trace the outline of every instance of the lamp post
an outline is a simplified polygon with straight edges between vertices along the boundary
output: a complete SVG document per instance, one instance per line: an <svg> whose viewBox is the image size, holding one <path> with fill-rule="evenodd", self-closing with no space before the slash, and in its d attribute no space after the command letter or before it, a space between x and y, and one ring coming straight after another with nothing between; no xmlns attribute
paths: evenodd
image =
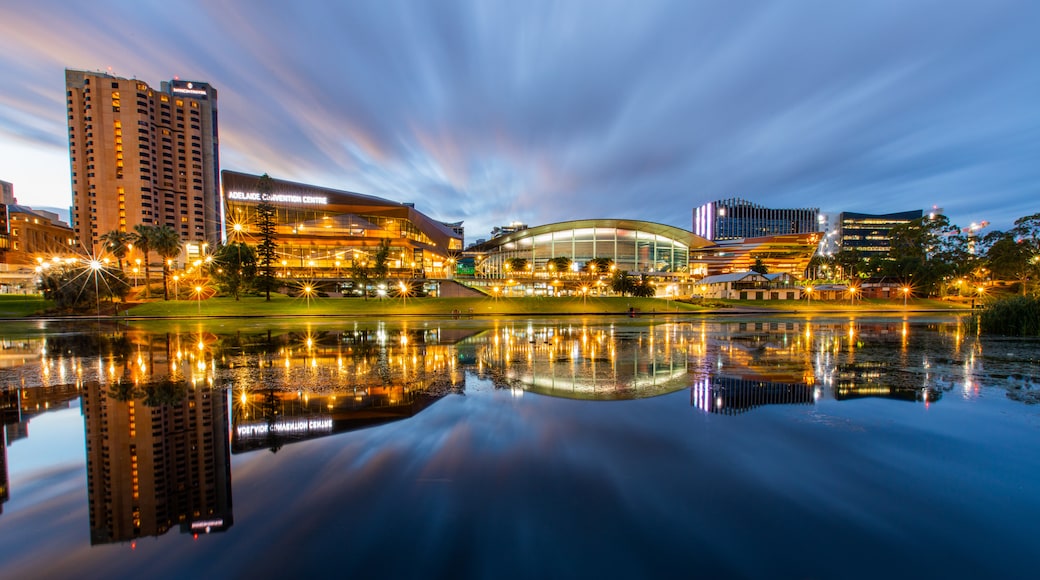
<svg viewBox="0 0 1040 580"><path fill-rule="evenodd" d="M901 290L903 294L904 300L904 308L908 307L907 306L907 303L908 295L910 291L910 287L904 286Z"/></svg>
<svg viewBox="0 0 1040 580"><path fill-rule="evenodd" d="M88 264L93 274L94 279L97 314L99 319L101 315L100 310L100 299L98 279L99 273L102 267L102 263L96 259L91 259Z"/></svg>
<svg viewBox="0 0 1040 580"><path fill-rule="evenodd" d="M196 294L197 302L197 313L201 316L201 299L203 291L203 287L200 285L194 286L194 293Z"/></svg>

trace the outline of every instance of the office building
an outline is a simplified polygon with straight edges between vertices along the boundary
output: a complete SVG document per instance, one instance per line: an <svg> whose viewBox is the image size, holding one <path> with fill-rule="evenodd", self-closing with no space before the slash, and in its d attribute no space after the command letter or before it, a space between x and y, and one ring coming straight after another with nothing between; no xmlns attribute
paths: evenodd
<svg viewBox="0 0 1040 580"><path fill-rule="evenodd" d="M120 78L109 74L66 69L66 78L70 160L73 197L72 225L82 249L98 254L103 244L99 237L114 230L130 232L139 224L171 226L185 242L197 240L214 245L221 240L224 217L219 190L219 170L217 116L217 91L206 83L177 80L162 83L158 91L140 80Z"/></svg>
<svg viewBox="0 0 1040 580"><path fill-rule="evenodd" d="M766 208L738 198L709 202L693 210L693 232L699 236L712 241L763 237L777 235L814 233L819 230L819 208L787 209L774 209Z"/></svg>
<svg viewBox="0 0 1040 580"><path fill-rule="evenodd" d="M923 209L885 214L869 214L849 212L842 212L839 217L837 234L839 250L858 252L861 257L868 258L879 256L884 257L888 256L890 249L890 231L893 227L923 217Z"/></svg>

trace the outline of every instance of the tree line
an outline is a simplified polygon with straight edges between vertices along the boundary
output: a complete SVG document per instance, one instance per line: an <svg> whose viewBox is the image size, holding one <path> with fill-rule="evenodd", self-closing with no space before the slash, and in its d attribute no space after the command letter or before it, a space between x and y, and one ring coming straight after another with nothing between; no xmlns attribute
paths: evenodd
<svg viewBox="0 0 1040 580"><path fill-rule="evenodd" d="M841 279L890 279L913 288L915 293L932 296L949 294L960 282L967 284L979 284L986 281L999 280L1012 282L1023 296L1037 291L1040 278L1040 212L1017 219L1008 231L994 231L980 237L951 223L945 215L926 216L895 226L889 232L890 251L887 256L864 257L856 250L842 250L831 256L815 255L808 268L814 277Z"/></svg>

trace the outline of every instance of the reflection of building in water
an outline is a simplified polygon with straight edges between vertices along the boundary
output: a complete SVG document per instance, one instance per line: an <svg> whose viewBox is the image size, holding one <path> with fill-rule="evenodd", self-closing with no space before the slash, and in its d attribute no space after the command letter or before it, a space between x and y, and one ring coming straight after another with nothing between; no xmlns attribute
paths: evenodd
<svg viewBox="0 0 1040 580"><path fill-rule="evenodd" d="M30 388L11 388L6 385L0 387L0 424L3 432L0 436L4 447L0 461L0 505L9 497L6 447L15 441L27 437L29 421L36 416L49 411L69 408L71 402L79 398L79 391L75 385L60 385Z"/></svg>
<svg viewBox="0 0 1040 580"><path fill-rule="evenodd" d="M688 385L687 370L691 347L695 349L700 342L691 342L678 324L663 324L648 328L604 327L510 325L485 332L459 345L460 357L474 361L479 376L489 378L496 387L535 392L558 397L589 399L627 399L648 397L676 391Z"/></svg>
<svg viewBox="0 0 1040 580"><path fill-rule="evenodd" d="M301 393L269 390L256 390L241 394L233 406L232 452L237 453L265 448L275 450L286 444L373 426L414 416L440 399L446 392L435 393L423 390L412 390L400 385L384 387L373 387L352 393L305 395Z"/></svg>
<svg viewBox="0 0 1040 580"><path fill-rule="evenodd" d="M805 404L810 405L814 403L814 388L807 384L765 382L734 377L712 376L697 383L691 389L691 405L707 412L731 415L739 414L764 405L777 405Z"/></svg>
<svg viewBox="0 0 1040 580"><path fill-rule="evenodd" d="M3 505L9 498L9 478L7 464L7 438L5 429L0 429L0 514L3 514Z"/></svg>
<svg viewBox="0 0 1040 580"><path fill-rule="evenodd" d="M465 378L453 355L453 350L438 329L405 329L388 330L380 326L375 329L353 330L275 337L263 344L245 338L238 355L224 356L233 395L232 427L232 450L237 453L262 448L276 449L285 444L414 416L446 394L464 390Z"/></svg>
<svg viewBox="0 0 1040 580"><path fill-rule="evenodd" d="M86 429L88 495L92 544L127 541L143 536L159 536L178 524L183 533L222 531L233 525L227 423L227 399L221 392L187 387L185 383L167 383L144 384L145 398L134 398L134 392L123 390L116 384L106 387L97 383L85 385L82 406Z"/></svg>
<svg viewBox="0 0 1040 580"><path fill-rule="evenodd" d="M810 356L811 337L801 322L775 321L749 323L741 322L724 324L714 330L704 344L704 356L695 360L696 367L690 370L695 377L690 394L691 405L707 412L731 415L742 413L763 405L788 404L813 404L816 397L815 383Z"/></svg>
<svg viewBox="0 0 1040 580"><path fill-rule="evenodd" d="M837 380L833 390L835 399L840 401L871 397L885 398L915 402L934 402L939 400L943 393L941 389L921 384L921 376L902 369L893 369L890 364L882 362L859 362L837 365Z"/></svg>

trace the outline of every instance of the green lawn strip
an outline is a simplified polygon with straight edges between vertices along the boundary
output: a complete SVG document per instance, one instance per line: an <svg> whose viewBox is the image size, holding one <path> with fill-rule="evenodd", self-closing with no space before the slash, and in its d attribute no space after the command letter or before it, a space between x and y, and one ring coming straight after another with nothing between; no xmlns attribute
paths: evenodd
<svg viewBox="0 0 1040 580"><path fill-rule="evenodd" d="M630 307L640 313L665 312L697 312L705 309L695 305L654 298L594 297L584 299L571 297L550 298L546 297L505 298L477 297L455 298L394 298L365 300L356 298L293 298L282 295L273 295L269 303L262 297L249 296L237 301L225 297L202 300L153 301L134 306L128 311L129 316L151 317L236 316L343 316L388 315L465 316L544 314L628 314Z"/></svg>
<svg viewBox="0 0 1040 580"><path fill-rule="evenodd" d="M9 318L15 318L28 316L42 312L53 307L53 302L45 299L38 295L6 295L0 295L0 317Z"/></svg>

